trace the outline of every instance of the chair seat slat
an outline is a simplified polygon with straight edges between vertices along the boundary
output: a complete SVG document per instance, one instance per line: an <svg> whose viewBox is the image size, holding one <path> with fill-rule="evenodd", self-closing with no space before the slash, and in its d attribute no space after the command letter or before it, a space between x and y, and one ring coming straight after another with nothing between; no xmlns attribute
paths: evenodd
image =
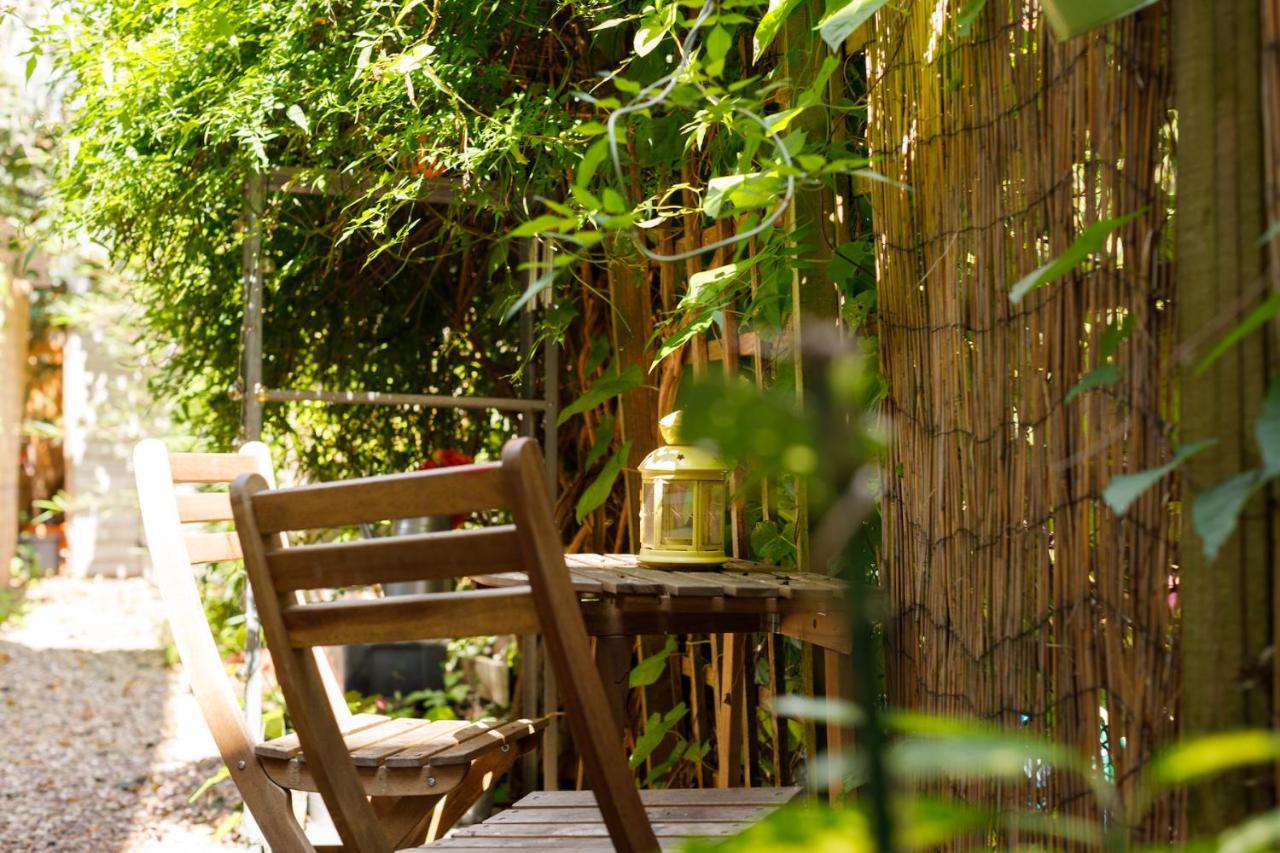
<svg viewBox="0 0 1280 853"><path fill-rule="evenodd" d="M516 570L524 566L513 525L486 528L353 541L349 542L282 548L268 554L273 584L279 592L383 583L439 579Z"/></svg>

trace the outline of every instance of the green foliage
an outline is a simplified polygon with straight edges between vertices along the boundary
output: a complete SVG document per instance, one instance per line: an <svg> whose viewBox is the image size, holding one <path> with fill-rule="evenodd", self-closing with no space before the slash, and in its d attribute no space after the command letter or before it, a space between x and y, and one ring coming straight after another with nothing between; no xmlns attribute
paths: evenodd
<svg viewBox="0 0 1280 853"><path fill-rule="evenodd" d="M1019 304L1028 293L1065 275L1087 261L1093 255L1102 250L1113 231L1140 216L1141 210L1117 218L1101 220L1087 227L1062 254L1020 279L1011 289L1009 297L1012 304Z"/></svg>
<svg viewBox="0 0 1280 853"><path fill-rule="evenodd" d="M1143 493L1180 466L1193 455L1217 443L1217 439L1205 439L1178 449L1169 463L1129 475L1124 475L1112 478L1103 494L1104 500L1116 515L1123 515L1131 504Z"/></svg>

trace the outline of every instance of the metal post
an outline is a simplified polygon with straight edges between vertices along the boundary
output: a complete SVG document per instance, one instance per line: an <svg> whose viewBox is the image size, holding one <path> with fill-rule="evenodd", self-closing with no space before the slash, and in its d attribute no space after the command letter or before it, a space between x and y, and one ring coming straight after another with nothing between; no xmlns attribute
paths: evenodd
<svg viewBox="0 0 1280 853"><path fill-rule="evenodd" d="M559 350L555 341L549 336L544 340L544 367L545 371L544 388L546 407L544 418L544 454L548 485L553 503L558 495L558 427L557 422L559 415ZM536 266L538 272L551 267L550 245L538 240L535 244L538 262ZM549 286L541 298L547 310L554 306L554 290Z"/></svg>
<svg viewBox="0 0 1280 853"><path fill-rule="evenodd" d="M262 435L263 403L258 394L262 381L263 304L262 226L261 219L264 202L264 178L256 173L246 180L244 216L245 237L243 245L242 272L244 295L244 320L242 334L243 357L241 382L242 434L245 442L260 440ZM262 683L259 641L260 626L250 587L245 585L245 663L246 675L244 716L249 730L257 737L262 738Z"/></svg>

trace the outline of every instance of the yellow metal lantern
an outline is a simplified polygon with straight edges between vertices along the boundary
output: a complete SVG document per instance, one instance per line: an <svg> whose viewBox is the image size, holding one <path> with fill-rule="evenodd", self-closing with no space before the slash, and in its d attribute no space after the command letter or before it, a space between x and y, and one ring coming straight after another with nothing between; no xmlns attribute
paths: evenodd
<svg viewBox="0 0 1280 853"><path fill-rule="evenodd" d="M638 560L647 565L712 566L724 563L727 559L724 548L727 467L715 454L705 449L680 443L681 412L674 412L660 421L660 430L666 445L650 453L639 466L642 479L642 504L640 512L641 545Z"/></svg>

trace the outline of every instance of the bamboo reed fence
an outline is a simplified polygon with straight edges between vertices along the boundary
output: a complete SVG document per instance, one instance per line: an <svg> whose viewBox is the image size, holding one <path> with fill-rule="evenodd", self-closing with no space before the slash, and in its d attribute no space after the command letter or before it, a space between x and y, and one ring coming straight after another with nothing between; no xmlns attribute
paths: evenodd
<svg viewBox="0 0 1280 853"><path fill-rule="evenodd" d="M988 2L968 33L960 33L958 0L888 5L878 14L868 52L870 141L880 172L910 189L879 183L872 192L878 243L880 351L889 389L885 410L893 438L884 476L883 578L892 618L887 631L887 690L891 706L982 718L1011 729L1037 732L1090 754L1126 794L1154 749L1174 737L1180 685L1177 613L1178 484L1169 477L1118 518L1100 500L1109 479L1168 461L1174 420L1170 235L1172 131L1165 3L1065 45L1054 42L1032 1ZM1068 773L1030 765L1025 782L965 786L972 801L1004 808L1097 816L1086 781ZM1008 294L1017 280L1063 252L1087 226L1134 212L1138 216L1115 232L1097 257L1013 304ZM1118 382L1066 397L1099 362L1102 334L1127 316L1133 331L1117 353ZM1161 802L1149 813L1138 835L1154 840L1179 837L1177 803Z"/></svg>

